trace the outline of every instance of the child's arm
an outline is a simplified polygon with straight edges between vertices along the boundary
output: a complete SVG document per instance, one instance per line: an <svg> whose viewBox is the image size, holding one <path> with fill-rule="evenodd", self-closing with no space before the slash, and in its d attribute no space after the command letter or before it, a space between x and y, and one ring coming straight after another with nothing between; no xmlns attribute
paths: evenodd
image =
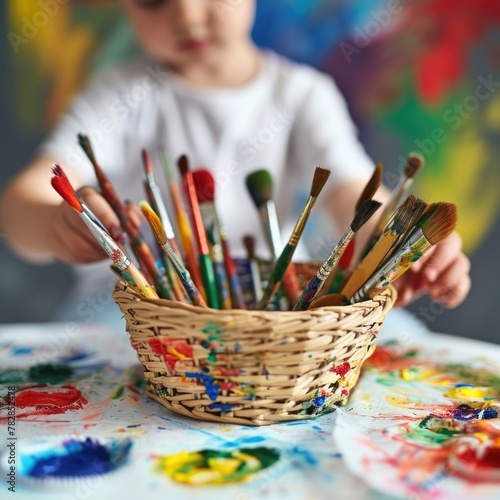
<svg viewBox="0 0 500 500"><path fill-rule="evenodd" d="M458 233L453 233L450 237L434 247L404 275L395 284L398 291L398 297L397 306L403 306L411 302L426 292L435 300L442 302L447 308L454 308L461 304L467 296L471 287L470 268L470 261L462 251L462 241ZM335 188L328 194L325 208L332 217L337 227L346 228L352 219L355 202L365 186L365 182L351 182ZM357 239L357 252L361 251L378 221L375 215L360 232ZM382 186L374 198L383 202L387 201L390 193L386 187Z"/></svg>
<svg viewBox="0 0 500 500"><path fill-rule="evenodd" d="M64 202L50 185L51 169L56 161L47 157L39 157L31 165L8 184L0 196L0 228L7 243L18 255L32 262L45 263L56 259L72 263L88 263L103 259L105 255L102 249L89 232L75 211ZM104 225L111 232L119 226L118 218L102 196L90 187L83 187L81 178L70 168L64 169L71 182ZM139 225L140 221L136 218L132 220Z"/></svg>

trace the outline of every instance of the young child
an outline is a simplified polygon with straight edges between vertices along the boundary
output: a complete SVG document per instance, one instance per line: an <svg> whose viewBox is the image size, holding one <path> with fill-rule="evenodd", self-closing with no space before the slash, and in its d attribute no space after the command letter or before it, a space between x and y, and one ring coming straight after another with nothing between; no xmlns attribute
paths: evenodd
<svg viewBox="0 0 500 500"><path fill-rule="evenodd" d="M259 236L257 252L266 255L257 213L245 189L245 176L262 166L270 170L275 184L275 198L282 227L288 227L297 188L308 189L315 166L321 165L333 169L327 192L322 192L323 206L338 230L343 232L351 221L356 200L371 174L373 164L359 143L344 101L330 78L306 66L295 64L272 53L259 51L250 38L255 6L254 0L231 2L222 10L211 0L122 0L140 44L149 58L98 74L76 99L30 165L7 186L2 196L0 210L1 229L9 245L21 256L33 262L49 262L55 259L74 264L79 280L70 309L73 319L90 320L90 315L85 306L90 298L109 288L113 280L103 253L77 215L50 187L51 167L58 161L65 169L73 184L111 233L120 225L113 211L97 191L86 185L96 183L92 168L76 143L77 132L90 135L99 162L122 198L137 201L144 198L140 152L143 147L154 153L162 144L173 160L187 152L193 168L204 166L212 170L217 181L216 201L219 213L227 228L232 252L242 255L241 241L244 233ZM461 252L460 237L453 235L416 264L398 283L400 305L406 304L424 291L450 308L464 301L470 287L469 261ZM388 195L384 188L377 197L383 201ZM140 216L131 212L136 225L140 225ZM108 307L119 317L118 308L110 303Z"/></svg>

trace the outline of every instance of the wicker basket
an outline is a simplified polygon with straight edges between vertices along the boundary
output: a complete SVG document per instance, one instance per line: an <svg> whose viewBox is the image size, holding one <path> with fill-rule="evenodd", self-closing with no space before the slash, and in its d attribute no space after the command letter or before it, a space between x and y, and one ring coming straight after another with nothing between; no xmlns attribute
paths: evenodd
<svg viewBox="0 0 500 500"><path fill-rule="evenodd" d="M396 297L396 291L391 287L373 300L349 306L321 308L305 311L284 312L245 310L211 310L166 300L143 299L120 280L116 285L113 298L124 314L131 343L144 367L148 383L147 394L174 412L202 420L247 425L265 425L285 421L308 419L326 413L346 404L350 391L357 381L362 364L373 352L378 331Z"/></svg>

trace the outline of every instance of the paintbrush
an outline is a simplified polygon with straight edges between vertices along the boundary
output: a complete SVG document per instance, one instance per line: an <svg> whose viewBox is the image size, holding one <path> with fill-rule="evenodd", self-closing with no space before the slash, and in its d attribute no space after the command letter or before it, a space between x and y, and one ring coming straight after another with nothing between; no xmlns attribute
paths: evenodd
<svg viewBox="0 0 500 500"><path fill-rule="evenodd" d="M369 279L351 298L350 302L355 303L368 299L376 295L386 288L389 284L394 282L428 251L432 247L450 235L456 227L457 219L457 210L455 205L448 203L437 203L430 206L429 210L422 215L415 230L411 233L409 237L391 258L380 268Z"/></svg>
<svg viewBox="0 0 500 500"><path fill-rule="evenodd" d="M361 206L354 217L349 227L344 234L339 242L313 278L309 283L302 293L298 301L292 310L306 310L314 299L320 290L328 276L335 266L351 240L354 236L361 228L373 215L381 206L380 202L373 200L366 200Z"/></svg>
<svg viewBox="0 0 500 500"><path fill-rule="evenodd" d="M262 169L249 174L246 178L246 185L249 193L255 205L258 209L267 244L271 253L272 261L275 262L282 250L281 238L275 204L272 198L273 182L270 174L266 169ZM283 277L283 283L282 287L291 306L295 303L299 294L299 288L296 274L293 263L290 263Z"/></svg>
<svg viewBox="0 0 500 500"><path fill-rule="evenodd" d="M250 271L253 295L254 295L254 303L257 304L261 297L263 292L260 271L258 263L256 259L255 252L255 240L253 236L247 235L243 237L243 242L247 252L247 258Z"/></svg>
<svg viewBox="0 0 500 500"><path fill-rule="evenodd" d="M162 197L161 192L155 178L153 164L150 156L147 150L143 149L141 154L146 175L145 188L147 194L151 205L161 221L168 239L177 256L181 258L179 248L175 238L175 233L171 223L170 218ZM160 255L164 256L163 264L174 295L177 300L184 302L185 300L182 286L177 275L174 270L170 261L164 252L160 248Z"/></svg>
<svg viewBox="0 0 500 500"><path fill-rule="evenodd" d="M217 284L214 273L207 239L196 193L196 189L194 183L193 175L189 168L188 159L186 155L182 155L178 161L178 165L182 178L184 191L190 210L191 219L198 252L200 272L207 298L207 302L210 307L216 309L220 309L217 288Z"/></svg>
<svg viewBox="0 0 500 500"><path fill-rule="evenodd" d="M82 220L109 257L110 257L120 274L132 288L146 298L158 298L156 292L119 246L103 228L101 224L96 221L97 219L90 209L81 199L75 191L63 170L57 163L52 170L54 175L51 179L51 185L59 194L79 215Z"/></svg>
<svg viewBox="0 0 500 500"><path fill-rule="evenodd" d="M292 258L310 215L318 197L326 183L330 175L331 171L320 167L316 167L308 199L300 215L287 244L284 248L275 264L267 286L265 289L262 297L258 304L257 308L261 310L266 309L279 287Z"/></svg>
<svg viewBox="0 0 500 500"><path fill-rule="evenodd" d="M181 258L179 248L175 238L175 233L158 185L155 179L153 166L150 155L146 149L142 149L143 164L145 169L147 182L151 193L153 203L152 206L155 212L160 219L163 226L169 242L179 258Z"/></svg>
<svg viewBox="0 0 500 500"><path fill-rule="evenodd" d="M247 309L244 298L239 276L238 277L236 266L230 252L229 245L227 238L226 228L221 225L220 230L221 241L223 253L224 263L229 281L232 307L236 309Z"/></svg>
<svg viewBox="0 0 500 500"><path fill-rule="evenodd" d="M167 153L163 151L166 176L176 218L177 227L181 244L185 254L188 267L193 280L197 288L206 300L205 293L195 254L194 239L188 216L184 208L179 190L175 178L175 174L169 159Z"/></svg>
<svg viewBox="0 0 500 500"><path fill-rule="evenodd" d="M207 307L207 306L201 294L195 285L188 271L184 266L169 242L160 219L146 201L141 201L139 205L157 240L169 258L185 289L194 305L203 307Z"/></svg>
<svg viewBox="0 0 500 500"><path fill-rule="evenodd" d="M275 203L272 198L272 191L273 185L270 173L266 169L262 169L249 174L246 178L246 185L249 193L254 203L258 210L265 236L266 242L270 250L273 262L280 254L282 249L281 238Z"/></svg>
<svg viewBox="0 0 500 500"><path fill-rule="evenodd" d="M374 231L368 241L362 253L362 257L366 256L383 232L386 226L393 214L407 194L414 181L414 179L419 170L424 166L424 160L418 153L409 153L405 170L398 183L392 192L390 197L384 208L383 212Z"/></svg>
<svg viewBox="0 0 500 500"><path fill-rule="evenodd" d="M411 194L396 211L393 218L384 231L381 237L369 253L356 268L345 284L341 291L342 295L351 298L373 274L380 265L384 263L387 258L397 245L403 235L417 223L426 207L426 203L422 200Z"/></svg>
<svg viewBox="0 0 500 500"><path fill-rule="evenodd" d="M132 249L141 267L147 276L155 285L160 296L169 299L171 298L171 289L165 277L158 268L156 261L152 253L139 230L132 225L128 218L125 208L102 168L97 164L94 153L89 140L86 136L79 134L78 139L81 146L87 155L93 166L103 196L113 209L117 215L123 228L126 232L129 238Z"/></svg>
<svg viewBox="0 0 500 500"><path fill-rule="evenodd" d="M328 293L336 293L340 291L345 280L355 252L356 240L356 234L349 244L339 261L336 273L331 273L325 284L325 287L328 291ZM371 199L374 197L382 182L383 171L383 167L381 163L378 163L375 168L371 178L360 195L355 206L355 212L357 212L364 201Z"/></svg>
<svg viewBox="0 0 500 500"><path fill-rule="evenodd" d="M221 234L221 227L215 205L215 181L211 172L206 169L200 168L192 171L197 196L207 236L211 244L211 256L214 268L215 276L217 281L220 303L223 309L231 309L232 303L230 288L223 250Z"/></svg>

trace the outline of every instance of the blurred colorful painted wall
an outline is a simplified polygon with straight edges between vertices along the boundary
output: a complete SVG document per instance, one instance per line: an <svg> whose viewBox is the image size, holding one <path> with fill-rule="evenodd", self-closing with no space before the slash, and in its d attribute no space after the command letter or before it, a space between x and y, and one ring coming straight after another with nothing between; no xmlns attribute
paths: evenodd
<svg viewBox="0 0 500 500"><path fill-rule="evenodd" d="M500 171L497 160L500 150L500 1L494 0L259 0L254 37L257 43L298 61L313 65L333 76L346 97L364 143L374 160L383 162L386 169L385 183L392 186L408 151L418 151L426 158L426 167L419 176L416 191L427 199L452 201L458 204L460 216L459 230L464 239L465 248L474 260L474 289L468 302L458 311L439 314L431 328L472 336L474 323L486 332L482 336L500 341L493 318L490 296L495 295L499 275L496 257L499 240ZM127 59L138 53L129 26L121 14L117 2L108 0L6 0L6 29L8 41L5 57L9 82L3 86L9 93L9 122L16 135L35 144L57 119L74 93L92 70ZM240 0L212 0L222 15L237 7ZM13 171L21 167L21 156L11 152ZM423 302L413 307L416 312Z"/></svg>

